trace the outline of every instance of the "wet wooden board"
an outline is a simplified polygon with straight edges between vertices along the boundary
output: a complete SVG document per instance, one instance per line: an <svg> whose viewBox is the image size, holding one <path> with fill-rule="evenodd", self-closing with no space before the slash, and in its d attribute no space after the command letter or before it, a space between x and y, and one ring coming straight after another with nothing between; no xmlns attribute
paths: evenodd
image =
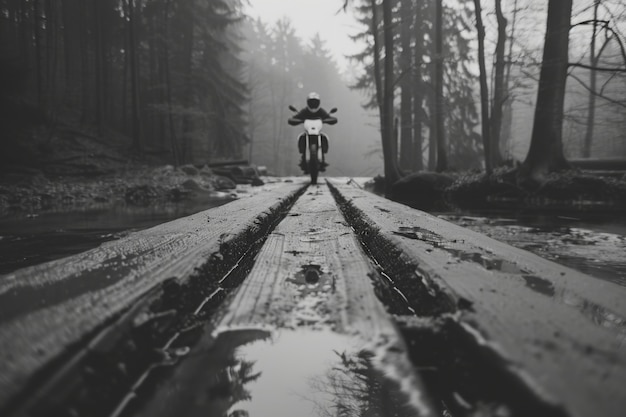
<svg viewBox="0 0 626 417"><path fill-rule="evenodd" d="M624 388L626 375L626 288L591 277L419 211L388 201L342 181L333 181L334 186L345 200L353 216L357 216L370 226L369 232L377 233L398 250L403 261L414 265L418 276L425 277L440 292L444 292L461 306L453 317L478 343L490 347L505 359L510 367L545 399L560 405L572 416L622 416L626 407Z"/></svg>
<svg viewBox="0 0 626 417"><path fill-rule="evenodd" d="M144 294L168 279L184 280L213 255L220 255L220 247L242 233L254 233L264 219L273 216L306 185L304 181L267 185L254 196L244 197L231 203L132 234L120 240L108 242L87 252L41 265L27 268L0 277L0 409L12 395L18 392L35 372L70 346L132 305Z"/></svg>
<svg viewBox="0 0 626 417"><path fill-rule="evenodd" d="M346 334L363 341L363 347L378 354L386 374L393 375L404 385L405 393L412 395L411 402L419 411L419 415L436 415L421 382L412 371L403 340L373 290L371 277L377 273L364 254L356 237L341 214L326 185L310 188L294 205L287 216L269 237L257 258L256 264L238 291L218 325L216 334L227 331L252 328L297 330L302 328L319 329L329 328L340 334Z"/></svg>

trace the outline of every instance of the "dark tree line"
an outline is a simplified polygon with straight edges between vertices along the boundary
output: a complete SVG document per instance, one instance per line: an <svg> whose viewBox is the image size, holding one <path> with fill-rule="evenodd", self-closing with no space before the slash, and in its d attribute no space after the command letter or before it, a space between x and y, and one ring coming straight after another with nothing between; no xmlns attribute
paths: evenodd
<svg viewBox="0 0 626 417"><path fill-rule="evenodd" d="M73 119L87 126L95 125L103 136L111 130L129 136L135 154L155 153L176 164L243 156L244 145L253 140L246 157L269 147L272 160L267 163L278 173L293 173L290 159L298 157L281 152L294 139L282 121L287 118L286 104L298 102L308 90L317 90L327 97L338 91L338 72L319 38L309 45L299 39L286 19L270 29L259 23L242 23L242 0L0 0L0 102L5 120L13 107L22 106L32 109L50 126ZM590 157L599 117L598 105L607 106L619 117L624 106L622 80L626 71L626 48L617 23L624 20L623 6L606 0L593 1L582 11L587 13L572 23L572 5L570 0L549 0L547 12L535 12L535 19L548 17L543 57L535 62L516 62L516 23L531 3L527 0L515 0L513 5L496 0L350 0L364 29L354 37L365 42L365 48L353 57L366 68L354 86L370 95L369 107L378 111L386 177L392 183L409 171L484 168L489 172L503 161L501 145L510 138L514 84L524 82L538 84L532 142L521 173L539 178L548 171L567 168L563 152L563 125L574 112L564 112L569 77L575 81L587 104L578 117L585 125L580 154ZM585 51L577 44L573 54L568 37L584 32ZM538 79L532 79L527 67L542 67ZM254 41L242 50L241 32ZM493 42L483 42L484 33L497 33ZM18 140L6 134L0 143ZM480 89L481 101L474 98Z"/></svg>
<svg viewBox="0 0 626 417"><path fill-rule="evenodd" d="M3 77L3 83L12 87L1 92L3 101L19 101L35 108L48 124L71 117L86 125L94 124L100 132L117 131L132 137L132 148L139 156L148 152L161 154L163 159L177 164L226 157L240 156L245 141L243 105L246 99L246 88L240 78L242 66L238 58L236 23L242 19L240 1L205 0L1 0L0 5L0 73Z"/></svg>

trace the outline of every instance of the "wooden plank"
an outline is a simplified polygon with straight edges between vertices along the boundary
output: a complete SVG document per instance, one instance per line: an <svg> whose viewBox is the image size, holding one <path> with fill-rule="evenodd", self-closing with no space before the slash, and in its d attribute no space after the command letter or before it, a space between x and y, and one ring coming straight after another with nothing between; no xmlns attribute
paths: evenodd
<svg viewBox="0 0 626 417"><path fill-rule="evenodd" d="M334 181L333 185L339 194L347 217L360 225L356 232L376 237L394 249L397 262L413 266L416 279L422 276L433 295L442 294L453 301L449 316L479 344L490 347L507 361L508 367L544 398L560 405L572 416L622 416L626 405L624 386L626 373L626 288L591 277L430 215L387 200L342 182Z"/></svg>
<svg viewBox="0 0 626 417"><path fill-rule="evenodd" d="M376 273L363 252L351 228L347 225L327 187L322 185L311 188L298 200L289 213L270 236L259 254L255 265L221 318L215 334L238 329L260 328L265 329L319 329L330 328L341 334L347 334L361 341L361 347L375 353L386 375L392 375L399 382L419 415L436 415L421 381L414 373L406 352L406 346L383 306L374 294L370 276ZM306 272L313 274L319 272L316 284L306 284Z"/></svg>
<svg viewBox="0 0 626 417"><path fill-rule="evenodd" d="M256 195L242 198L222 206L129 235L122 239L105 243L99 247L81 254L20 270L0 277L0 408L23 387L31 376L73 344L128 308L140 297L167 279L185 280L211 257L220 257L228 245L243 235L252 239L259 238L264 226L279 214L307 183L300 181L265 186Z"/></svg>

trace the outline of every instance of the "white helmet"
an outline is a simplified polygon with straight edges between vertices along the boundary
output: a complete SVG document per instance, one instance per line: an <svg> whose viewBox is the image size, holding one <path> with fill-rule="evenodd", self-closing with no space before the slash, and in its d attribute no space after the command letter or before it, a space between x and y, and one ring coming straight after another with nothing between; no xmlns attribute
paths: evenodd
<svg viewBox="0 0 626 417"><path fill-rule="evenodd" d="M316 92L311 92L307 97L307 107L310 111L315 112L320 108L321 101L320 98L319 94L315 93Z"/></svg>

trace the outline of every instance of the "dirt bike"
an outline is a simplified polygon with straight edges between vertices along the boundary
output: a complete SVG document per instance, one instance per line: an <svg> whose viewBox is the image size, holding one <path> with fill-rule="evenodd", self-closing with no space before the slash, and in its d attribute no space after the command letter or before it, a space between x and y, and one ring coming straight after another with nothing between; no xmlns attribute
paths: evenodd
<svg viewBox="0 0 626 417"><path fill-rule="evenodd" d="M304 126L305 132L303 133L305 141L305 146L304 153L306 166L311 178L311 184L317 184L318 176L321 168L326 165L323 148L328 148L327 136L321 132L323 121L320 119L306 119L304 122ZM294 106L290 105L289 109L295 113L299 112ZM338 109L334 108L329 111L329 115L335 113ZM299 141L301 136L300 134Z"/></svg>

